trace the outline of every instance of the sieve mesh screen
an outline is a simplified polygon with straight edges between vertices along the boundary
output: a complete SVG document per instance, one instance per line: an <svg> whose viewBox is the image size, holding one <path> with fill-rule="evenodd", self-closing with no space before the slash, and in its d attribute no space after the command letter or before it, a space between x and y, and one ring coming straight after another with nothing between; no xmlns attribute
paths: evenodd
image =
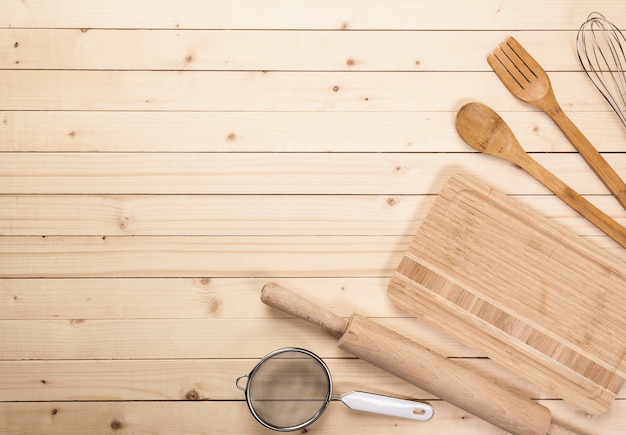
<svg viewBox="0 0 626 435"><path fill-rule="evenodd" d="M279 353L269 358L259 365L248 381L248 392L251 406L258 417L270 426L277 428L290 428L304 424L318 417L325 408L331 398L331 382L328 371L322 363L313 357L299 351L288 351Z"/></svg>

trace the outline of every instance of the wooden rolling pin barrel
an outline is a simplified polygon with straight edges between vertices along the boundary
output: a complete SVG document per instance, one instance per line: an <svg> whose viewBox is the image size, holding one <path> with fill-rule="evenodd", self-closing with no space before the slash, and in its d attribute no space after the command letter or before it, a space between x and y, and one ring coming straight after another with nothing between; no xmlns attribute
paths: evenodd
<svg viewBox="0 0 626 435"><path fill-rule="evenodd" d="M268 305L322 327L339 337L338 347L470 413L514 435L565 435L574 433L552 422L550 409L522 397L502 387L472 371L462 367L421 345L358 314L354 314L349 320L340 317L295 294L275 283L267 283L262 289L261 300Z"/></svg>

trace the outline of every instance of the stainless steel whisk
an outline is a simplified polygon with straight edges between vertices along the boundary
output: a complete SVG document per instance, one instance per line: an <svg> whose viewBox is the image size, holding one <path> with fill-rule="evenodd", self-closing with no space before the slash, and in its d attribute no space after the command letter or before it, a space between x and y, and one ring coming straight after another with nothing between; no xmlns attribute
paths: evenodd
<svg viewBox="0 0 626 435"><path fill-rule="evenodd" d="M599 90L626 127L626 40L621 30L599 13L593 11L579 29L576 40L577 52L581 65L595 86Z"/></svg>

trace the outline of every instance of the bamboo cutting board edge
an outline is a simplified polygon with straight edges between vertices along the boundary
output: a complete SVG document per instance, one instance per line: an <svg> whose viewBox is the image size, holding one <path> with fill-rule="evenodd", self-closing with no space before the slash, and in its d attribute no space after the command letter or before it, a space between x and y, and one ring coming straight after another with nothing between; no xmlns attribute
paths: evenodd
<svg viewBox="0 0 626 435"><path fill-rule="evenodd" d="M616 375L612 378L612 389L606 388L597 384L578 373L566 367L556 367L555 363L538 352L524 352L524 343L504 337L503 334L493 336L488 333L478 334L470 336L464 334L467 330L475 326L477 320L470 318L463 319L463 315L458 311L441 309L436 303L429 305L425 302L400 292L391 296L391 300L398 306L407 307L411 304L420 303L426 308L421 311L411 308L407 310L469 346L478 349L490 348L496 345L505 357L490 357L502 366L518 374L523 378L544 389L565 399L572 404L591 414L597 414L605 412L612 404L624 383L624 379ZM401 282L405 282L408 278L400 274L394 274L391 281L390 286L402 286ZM459 322L455 329L451 329L450 323L445 320L451 316L458 316ZM485 330L494 331L490 326L485 326ZM520 366L524 367L524 371L520 370ZM429 314L425 315L426 310Z"/></svg>
<svg viewBox="0 0 626 435"><path fill-rule="evenodd" d="M579 343L566 341L557 319L530 314L523 317L517 307L508 306L510 294L499 295L500 288L490 295L472 287L463 279L454 279L456 269L437 281L436 276L446 274L446 261L467 262L462 252L454 252L458 247L455 239L445 254L449 258L436 258L437 253L432 254L425 248L436 235L442 238L441 226L446 224L445 216L460 192L476 193L486 199L488 207L498 207L513 213L531 227L530 236L516 235L529 243L524 254L534 255L533 242L545 242L545 236L559 241L554 251L582 253L586 261L600 262L607 271L603 276L591 278L587 281L616 282L616 288L626 288L626 266L607 253L555 224L532 209L494 189L475 177L460 173L449 178L428 214L389 284L388 293L395 304L433 324L462 342L483 352L503 365L592 414L596 414L606 411L623 385L625 372L623 328L604 334L600 339L617 345L606 351L608 357L593 349L584 351L578 344L584 344L585 340L594 339L581 330ZM406 266L409 262L426 269L426 276L416 278L417 269ZM426 289L418 281L427 282L438 290L431 294L417 289ZM442 292L450 297L457 297L466 308L456 307L456 303L438 294ZM582 325L592 329L602 327L592 319ZM504 254L516 242L511 239L502 245ZM552 294L555 301L565 301L566 295ZM547 272L559 278L559 271ZM494 229L496 239L503 236ZM626 326L620 316L620 325ZM578 305L579 310L589 309ZM480 219L478 214L470 218ZM618 298L625 299L620 295L612 295Z"/></svg>

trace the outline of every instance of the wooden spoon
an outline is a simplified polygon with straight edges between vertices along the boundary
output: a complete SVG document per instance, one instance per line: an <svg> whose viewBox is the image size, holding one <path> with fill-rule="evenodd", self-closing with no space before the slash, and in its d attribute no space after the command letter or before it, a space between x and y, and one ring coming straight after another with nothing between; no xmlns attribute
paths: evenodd
<svg viewBox="0 0 626 435"><path fill-rule="evenodd" d="M626 229L572 189L533 159L522 147L506 123L497 113L487 106L479 103L468 103L461 108L457 114L456 127L461 137L471 146L480 152L512 162L526 171L554 193L567 204L617 242L626 249Z"/></svg>

